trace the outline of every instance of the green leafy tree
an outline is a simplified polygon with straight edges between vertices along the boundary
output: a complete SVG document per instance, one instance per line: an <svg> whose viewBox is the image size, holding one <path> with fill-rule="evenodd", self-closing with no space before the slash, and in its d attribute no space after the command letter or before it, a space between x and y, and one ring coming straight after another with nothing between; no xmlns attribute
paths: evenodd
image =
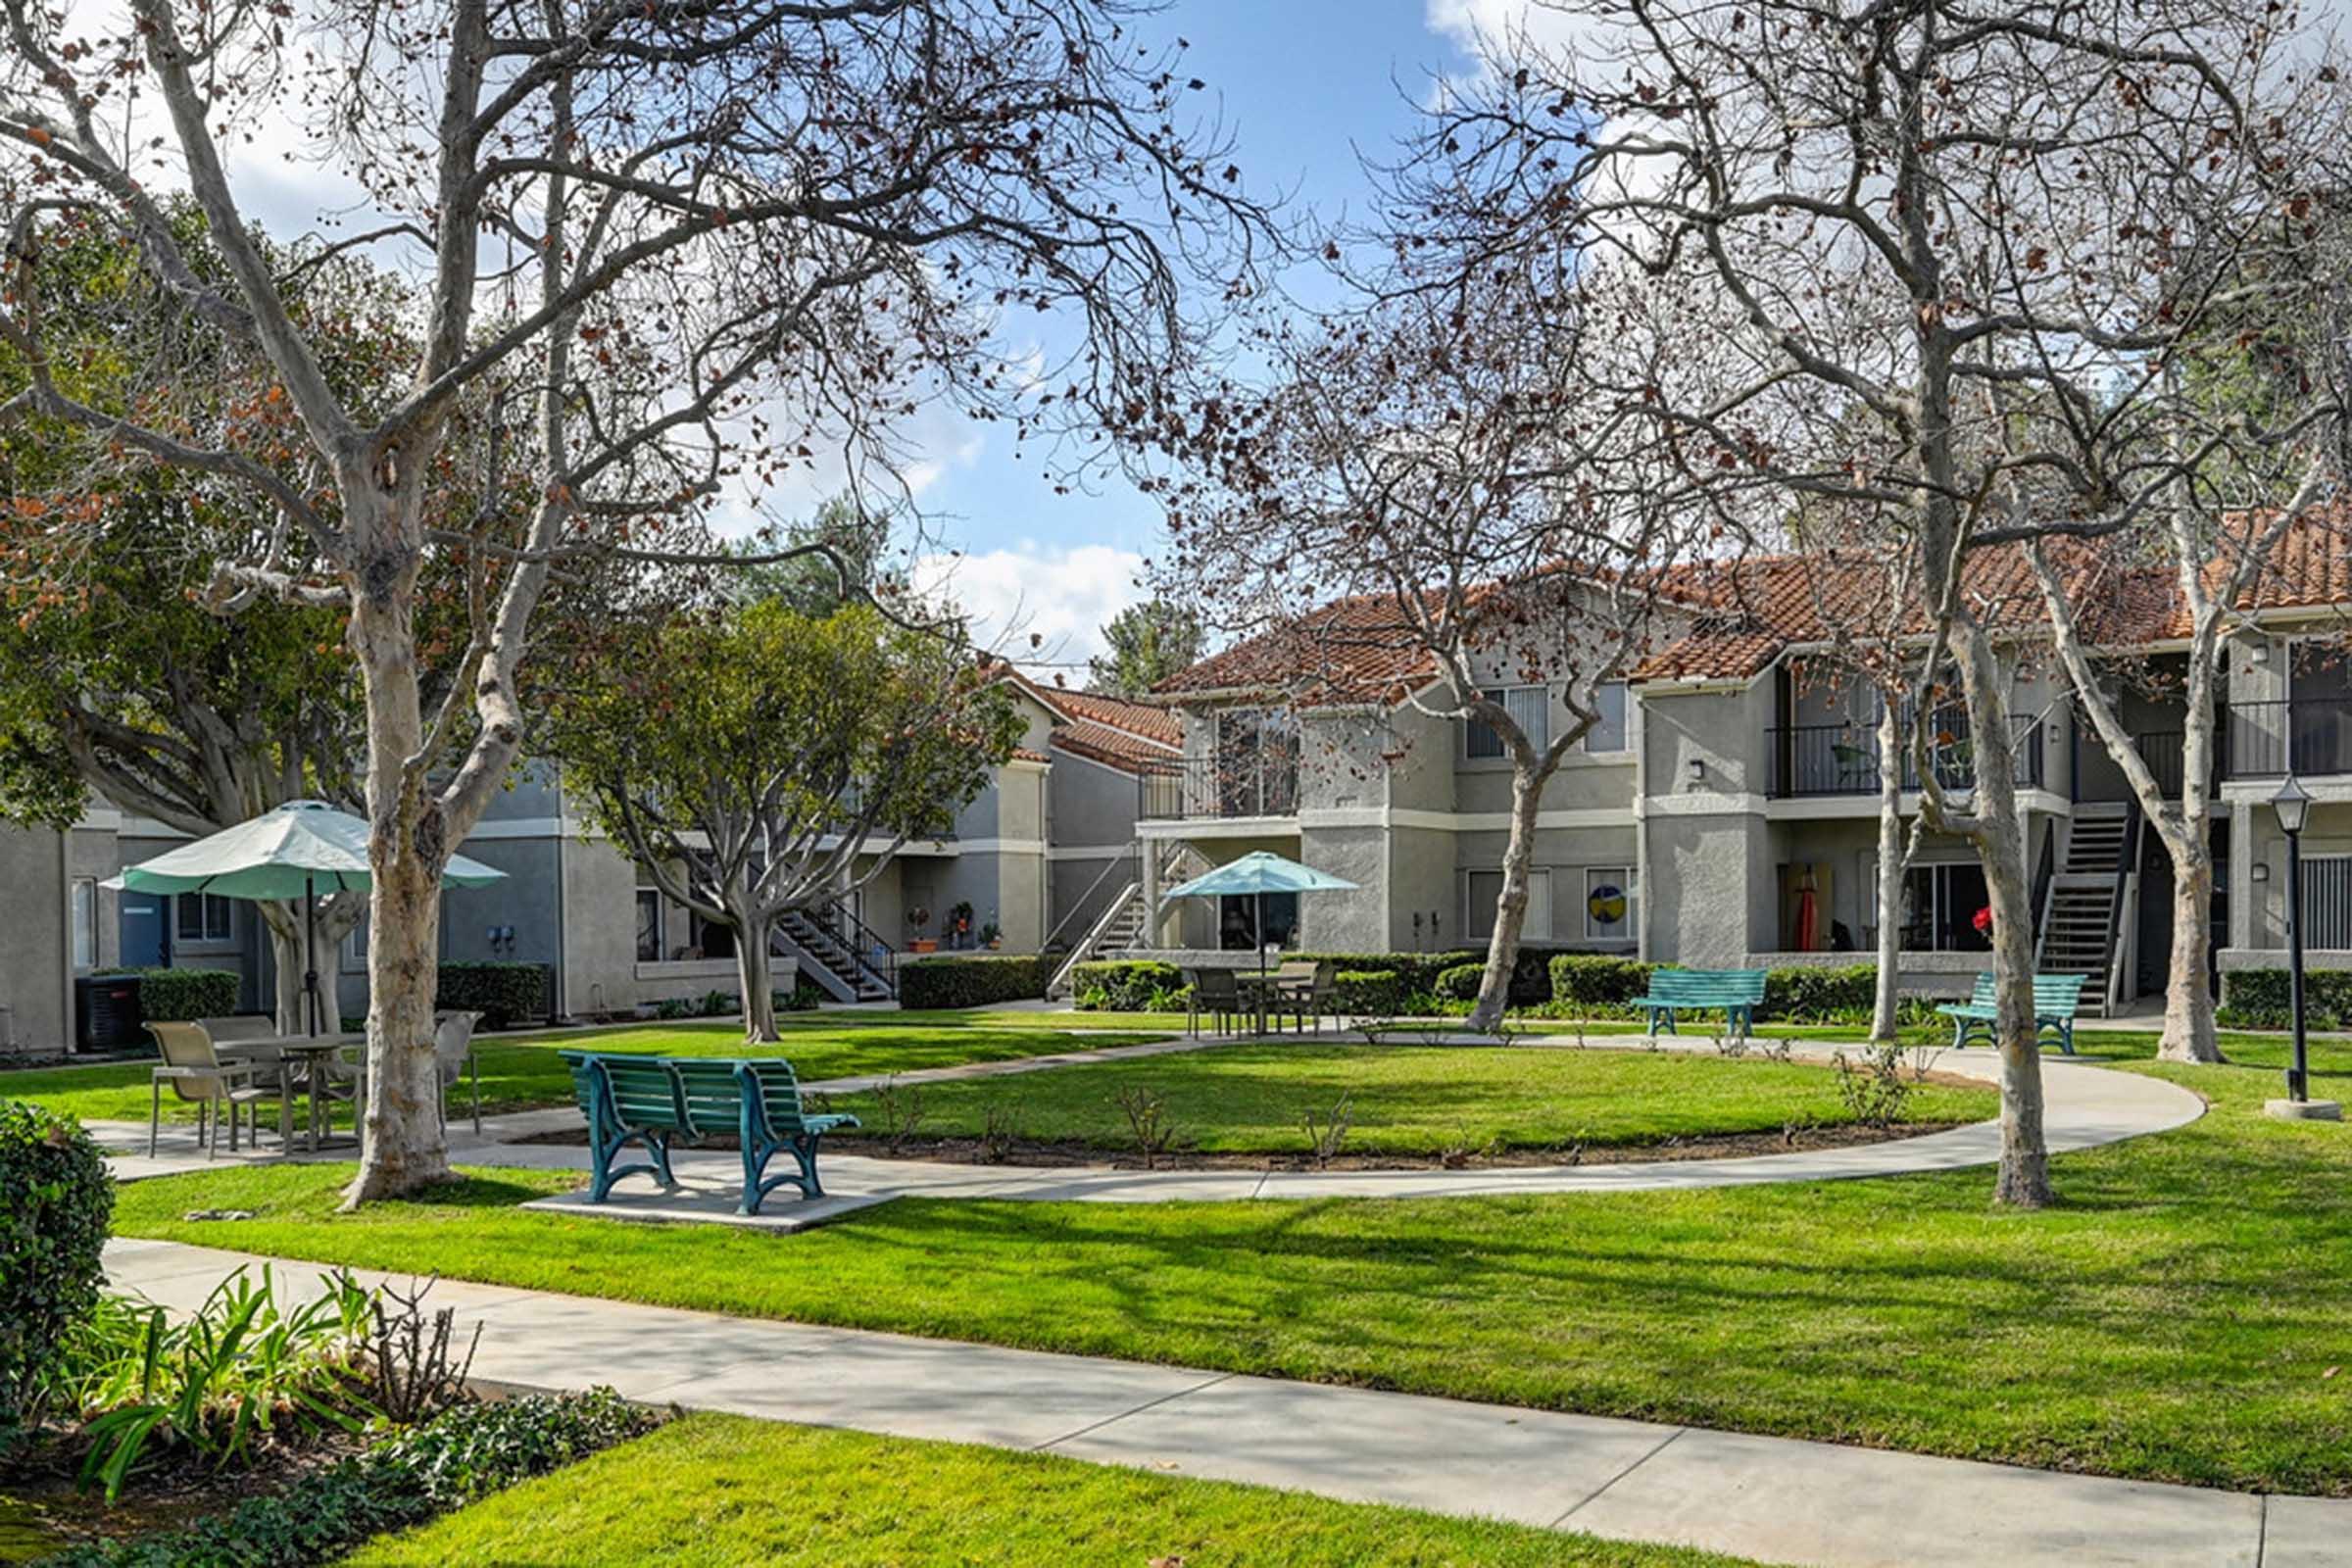
<svg viewBox="0 0 2352 1568"><path fill-rule="evenodd" d="M733 931L749 1041L777 1039L771 993L771 930L784 910L859 887L907 840L944 835L1010 755L1023 729L1007 694L949 639L896 623L865 603L815 617L772 597L688 617L649 617L599 642L579 677L552 705L544 741L589 822L626 850L670 899Z"/></svg>
<svg viewBox="0 0 2352 1568"><path fill-rule="evenodd" d="M808 615L826 615L860 597L890 599L901 586L885 565L892 525L888 514L869 513L851 495L838 495L821 502L811 519L780 529L767 528L728 548L753 563L729 572L723 588L728 597L741 602L773 598Z"/></svg>
<svg viewBox="0 0 2352 1568"><path fill-rule="evenodd" d="M1160 681L1200 661L1206 644L1203 624L1198 612L1159 597L1122 610L1102 628L1109 653L1089 658L1089 681L1097 691L1137 698L1148 693Z"/></svg>

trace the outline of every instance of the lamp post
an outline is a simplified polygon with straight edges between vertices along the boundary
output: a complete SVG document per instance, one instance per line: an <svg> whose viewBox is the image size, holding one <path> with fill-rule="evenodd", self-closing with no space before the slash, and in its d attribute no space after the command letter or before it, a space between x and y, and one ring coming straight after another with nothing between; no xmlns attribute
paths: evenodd
<svg viewBox="0 0 2352 1568"><path fill-rule="evenodd" d="M2287 1075L2287 1099L2266 1102L2266 1111L2278 1117L2302 1120L2341 1120L2341 1108L2335 1102L2314 1102L2309 1098L2305 1002L2305 968L2301 920L2300 835L2306 825L2312 799L2290 772L2271 802L2288 845L2286 891L2289 949L2292 1054Z"/></svg>

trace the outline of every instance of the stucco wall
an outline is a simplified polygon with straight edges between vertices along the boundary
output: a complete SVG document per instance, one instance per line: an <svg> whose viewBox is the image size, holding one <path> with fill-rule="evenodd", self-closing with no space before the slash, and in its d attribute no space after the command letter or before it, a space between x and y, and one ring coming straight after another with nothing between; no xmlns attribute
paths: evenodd
<svg viewBox="0 0 2352 1568"><path fill-rule="evenodd" d="M1642 891L1650 909L1651 958L1696 966L1737 966L1748 953L1775 947L1773 880L1769 873L1770 849L1765 818L1754 814L1731 813L1716 815L1667 815L1648 818L1647 883ZM1753 874L1758 865L1768 867L1764 875Z"/></svg>
<svg viewBox="0 0 2352 1568"><path fill-rule="evenodd" d="M65 838L54 831L0 827L0 886L8 890L7 915L0 923L0 1005L10 1009L5 1033L0 1035L0 1048L13 1054L57 1054L70 1048L73 1024L68 1014L69 972L66 934Z"/></svg>

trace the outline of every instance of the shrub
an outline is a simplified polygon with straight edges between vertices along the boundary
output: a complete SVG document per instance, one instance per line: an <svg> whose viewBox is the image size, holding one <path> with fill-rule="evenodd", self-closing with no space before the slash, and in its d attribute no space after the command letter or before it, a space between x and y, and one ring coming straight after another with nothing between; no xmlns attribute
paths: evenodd
<svg viewBox="0 0 2352 1568"><path fill-rule="evenodd" d="M0 1099L0 1447L20 1425L58 1370L61 1343L95 1307L103 1281L102 1254L114 1200L114 1187L97 1147L77 1123L26 1102Z"/></svg>
<svg viewBox="0 0 2352 1568"><path fill-rule="evenodd" d="M1654 966L1637 959L1597 955L1562 954L1550 958L1551 999L1557 1010L1579 1016L1602 1016L1625 1011L1629 1003L1646 993Z"/></svg>
<svg viewBox="0 0 2352 1568"><path fill-rule="evenodd" d="M2291 975L2286 969L2268 968L2226 971L2223 977L2223 1003L2217 1016L2222 1026L2238 1028L2280 1029L2291 1025ZM2306 970L2305 997L2307 1026L2318 1028L2343 1028L2352 1017L2352 971Z"/></svg>
<svg viewBox="0 0 2352 1568"><path fill-rule="evenodd" d="M1186 988L1181 971L1174 965L1152 960L1112 960L1080 964L1071 977L1079 1010L1140 1011L1180 1010L1184 1005Z"/></svg>
<svg viewBox="0 0 2352 1568"><path fill-rule="evenodd" d="M222 969L151 967L134 970L140 979L140 1014L146 1021L183 1021L233 1014L237 1008L241 978L236 972Z"/></svg>
<svg viewBox="0 0 2352 1568"><path fill-rule="evenodd" d="M486 1030L506 1029L520 1020L546 1017L549 1011L550 968L542 963L491 961L442 961L439 966L434 1006L441 1010L475 1010L484 1014L479 1025Z"/></svg>
<svg viewBox="0 0 2352 1568"><path fill-rule="evenodd" d="M917 958L902 964L899 973L901 1006L907 1008L963 1008L1001 1002L1041 999L1050 973L1045 959L1036 956L959 956Z"/></svg>
<svg viewBox="0 0 2352 1568"><path fill-rule="evenodd" d="M1438 996L1457 1001L1474 1002L1480 993L1486 972L1486 965L1478 963L1465 963L1446 968L1438 975L1436 985Z"/></svg>
<svg viewBox="0 0 2352 1568"><path fill-rule="evenodd" d="M1400 972L1394 968L1365 969L1342 969L1334 976L1333 1006L1337 1012L1361 1017L1393 1017L1406 1014L1414 1010L1408 1005L1411 995Z"/></svg>
<svg viewBox="0 0 2352 1568"><path fill-rule="evenodd" d="M259 1568L298 1568L337 1558L373 1536L410 1526L647 1433L662 1421L659 1413L628 1404L607 1388L580 1395L544 1395L455 1408L426 1424L380 1441L358 1455L303 1477L278 1495L249 1499L236 1510L184 1529L136 1540L77 1546L48 1561L66 1568L182 1568L191 1564Z"/></svg>
<svg viewBox="0 0 2352 1568"><path fill-rule="evenodd" d="M827 994L816 982L804 975L797 978L795 988L789 993L779 991L771 993L771 1004L777 1012L816 1011Z"/></svg>
<svg viewBox="0 0 2352 1568"><path fill-rule="evenodd" d="M1484 954L1463 949L1437 953L1362 953L1303 952L1284 955L1285 962L1332 962L1338 971L1392 971L1398 976L1403 996L1438 994L1438 977L1446 969L1466 963L1483 963Z"/></svg>
<svg viewBox="0 0 2352 1568"><path fill-rule="evenodd" d="M1792 966L1768 970L1763 1006L1758 1010L1758 1017L1799 1024L1868 1023L1874 1006L1877 965L1868 963L1832 967Z"/></svg>

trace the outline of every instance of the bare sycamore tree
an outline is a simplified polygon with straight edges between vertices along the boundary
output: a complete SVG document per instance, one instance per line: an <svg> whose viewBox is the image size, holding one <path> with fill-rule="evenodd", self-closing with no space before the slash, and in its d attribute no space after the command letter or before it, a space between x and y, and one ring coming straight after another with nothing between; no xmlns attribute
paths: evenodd
<svg viewBox="0 0 2352 1568"><path fill-rule="evenodd" d="M82 36L37 0L0 0L0 191L10 262L0 331L27 368L0 409L40 412L82 432L95 463L187 467L259 495L276 514L270 548L219 573L223 601L271 595L343 612L364 686L372 869L368 1118L351 1205L444 1178L430 1040L439 873L510 771L528 719L518 678L550 574L589 558L662 559L664 527L840 447L869 476L890 469L906 417L930 398L1030 425L1139 398L1200 353L1179 298L1189 274L1233 287L1262 227L1219 151L1177 128L1195 80L1131 35L1119 0L736 0L684 8L609 0L322 0L302 8L134 0L118 30ZM69 219L104 223L136 251L165 307L218 325L294 415L294 435L206 443L177 426L167 386L93 405L37 345L49 271L48 229ZM415 353L363 392L337 392L227 172L225 149L266 116L295 132L368 218L362 233L282 236L305 256L365 244L415 268ZM443 553L466 564L466 630L442 655L448 700L427 707L417 624L419 572ZM225 277L193 269L153 192L177 180L200 208ZM995 347L1008 314L1071 328L1035 374ZM485 504L435 527L429 498L477 491ZM465 404L487 414L458 464L451 421Z"/></svg>
<svg viewBox="0 0 2352 1568"><path fill-rule="evenodd" d="M1538 822L1547 785L1602 716L1600 688L1624 679L1657 634L1663 572L1713 520L1695 510L1658 506L1657 427L1592 389L1638 385L1662 340L1634 330L1643 318L1583 294L1554 268L1425 278L1408 265L1373 283L1383 297L1348 315L1277 325L1263 339L1276 373L1270 390L1200 408L1178 442L1192 477L1168 491L1174 546L1162 573L1172 583L1218 584L1206 602L1246 607L1281 651L1278 672L1300 697L1361 684L1342 672L1371 651L1400 672L1376 707L1407 707L1441 720L1446 745L1466 721L1496 736L1512 772L1509 828L1487 964L1470 1028L1499 1027L1527 914ZM1542 714L1514 710L1496 689L1534 686L1545 692ZM1410 742L1394 728L1379 738L1387 762L1398 761Z"/></svg>
<svg viewBox="0 0 2352 1568"><path fill-rule="evenodd" d="M1975 846L1989 889L2004 1074L1998 1201L2034 1206L2050 1200L2032 1004L2033 923L2006 679L1969 559L1998 544L2121 533L2169 504L2211 453L2174 444L2139 416L2180 345L2202 338L2217 303L2209 256L2283 243L2342 154L2341 85L2289 13L2214 0L2030 0L1990 7L1959 0L1825 8L1808 0L1559 0L1539 10L1536 32L1499 41L1488 88L1442 113L1427 156L1469 171L1481 196L1461 208L1462 245L1474 255L1577 245L1596 271L1628 266L1718 296L1751 370L1743 390L1685 392L1668 376L1652 395L1666 415L1742 451L1720 480L1878 510L1916 555L1929 633L1921 679L1951 658L1971 733L1975 782L1964 796L1921 774L1928 820ZM2239 424L2232 439L2275 438Z"/></svg>

